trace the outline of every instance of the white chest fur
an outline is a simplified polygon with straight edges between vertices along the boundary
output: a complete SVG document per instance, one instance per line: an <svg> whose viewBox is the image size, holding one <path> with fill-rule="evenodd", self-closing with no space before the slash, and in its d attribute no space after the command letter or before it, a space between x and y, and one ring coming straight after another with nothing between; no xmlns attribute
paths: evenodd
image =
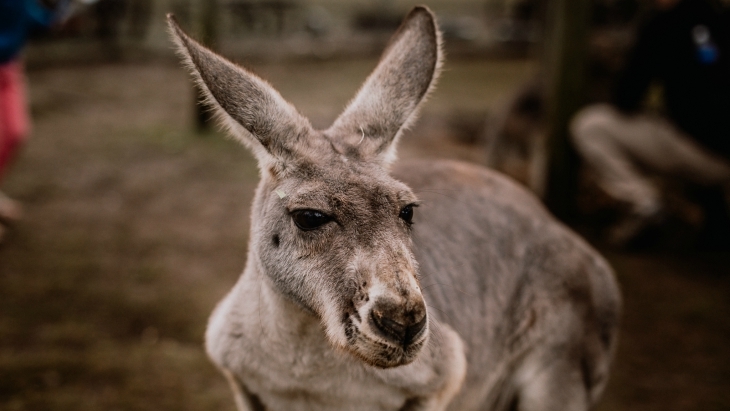
<svg viewBox="0 0 730 411"><path fill-rule="evenodd" d="M267 410L352 410L399 410L409 398L408 393L388 381L388 373L363 364L349 354L338 351L327 341L322 327L316 318L288 302L282 304L281 297L260 282L248 282L245 277L221 303L212 316L206 336L208 353L215 363L236 375L249 393L254 394Z"/></svg>

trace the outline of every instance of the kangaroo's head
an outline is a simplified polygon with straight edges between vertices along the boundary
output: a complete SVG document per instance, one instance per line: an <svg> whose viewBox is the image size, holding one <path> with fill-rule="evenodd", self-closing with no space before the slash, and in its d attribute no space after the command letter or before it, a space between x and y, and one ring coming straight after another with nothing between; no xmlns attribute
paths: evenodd
<svg viewBox="0 0 730 411"><path fill-rule="evenodd" d="M375 366L392 367L412 362L428 339L428 323L426 307L419 284L418 267L412 253L411 230L418 201L409 187L389 176L388 166L395 158L395 144L402 131L414 118L418 107L434 83L441 60L440 37L432 14L427 8L417 7L411 11L395 35L376 68L352 101L328 130L316 130L267 83L244 69L215 54L187 36L170 15L169 22L180 52L231 134L246 144L258 159L262 177L253 205L250 257L277 291L319 318L331 344Z"/></svg>

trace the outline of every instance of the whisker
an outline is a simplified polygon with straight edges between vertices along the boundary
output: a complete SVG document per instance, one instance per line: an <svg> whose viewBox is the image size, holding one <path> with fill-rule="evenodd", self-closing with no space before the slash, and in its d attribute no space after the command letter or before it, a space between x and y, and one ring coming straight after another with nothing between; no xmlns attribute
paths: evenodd
<svg viewBox="0 0 730 411"><path fill-rule="evenodd" d="M450 322L454 322L454 319L448 314L444 311L431 305L427 304L425 305L430 309L436 310L437 311L447 317L447 318Z"/></svg>
<svg viewBox="0 0 730 411"><path fill-rule="evenodd" d="M468 297L472 298L476 298L477 296L478 295L468 293L450 284L446 283L437 282L433 282L433 283L426 285L422 285L421 288L423 289L438 285L441 286L445 286L450 287L458 292L459 292Z"/></svg>
<svg viewBox="0 0 730 411"><path fill-rule="evenodd" d="M442 331L439 327L435 327L431 329L431 337L427 343L431 349L438 348L439 352L442 349L444 341L444 336Z"/></svg>

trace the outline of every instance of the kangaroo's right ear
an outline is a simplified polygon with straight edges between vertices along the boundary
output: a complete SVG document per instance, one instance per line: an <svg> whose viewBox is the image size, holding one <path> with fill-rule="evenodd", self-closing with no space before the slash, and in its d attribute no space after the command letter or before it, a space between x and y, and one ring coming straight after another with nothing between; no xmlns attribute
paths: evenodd
<svg viewBox="0 0 730 411"><path fill-rule="evenodd" d="M362 158L381 163L386 166L395 159L395 146L400 134L415 118L419 106L433 86L438 75L442 59L441 38L433 13L426 7L420 6L414 8L405 19L391 41L377 66L353 99L327 132L357 147L358 154Z"/></svg>
<svg viewBox="0 0 730 411"><path fill-rule="evenodd" d="M297 149L297 145L306 144L307 135L313 130L310 123L270 85L260 78L209 50L188 36L180 27L172 14L168 14L167 18L170 29L179 52L211 104L233 136L241 140L254 152L262 169L270 167L275 163L285 161L290 158Z"/></svg>

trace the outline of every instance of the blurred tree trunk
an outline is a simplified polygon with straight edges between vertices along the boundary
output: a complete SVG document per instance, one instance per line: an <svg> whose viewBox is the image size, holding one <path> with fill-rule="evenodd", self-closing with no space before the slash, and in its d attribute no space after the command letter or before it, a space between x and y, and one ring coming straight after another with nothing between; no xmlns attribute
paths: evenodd
<svg viewBox="0 0 730 411"><path fill-rule="evenodd" d="M203 0L198 2L198 6L193 20L197 22L196 26L197 36L204 45L213 50L217 50L218 37L217 26L218 4L217 0ZM196 96L195 101L195 119L196 127L199 132L207 131L211 129L213 122L213 113L210 107L203 103L204 99L202 91L196 84L195 89Z"/></svg>
<svg viewBox="0 0 730 411"><path fill-rule="evenodd" d="M585 92L587 68L586 64L590 17L590 0L550 0L547 9L547 39L544 45L543 56L547 77L547 121L548 164L545 202L552 212L565 221L575 215L578 174L578 158L569 141L568 124L571 118L585 101Z"/></svg>

